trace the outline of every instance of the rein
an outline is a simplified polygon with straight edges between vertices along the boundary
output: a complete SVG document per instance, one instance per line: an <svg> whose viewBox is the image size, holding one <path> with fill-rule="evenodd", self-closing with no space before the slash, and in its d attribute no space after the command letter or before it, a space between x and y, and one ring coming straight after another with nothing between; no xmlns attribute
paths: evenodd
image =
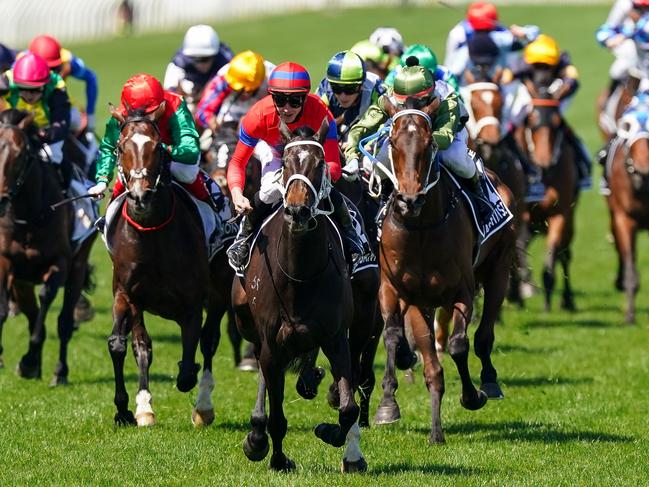
<svg viewBox="0 0 649 487"><path fill-rule="evenodd" d="M488 126L496 126L500 131L501 122L499 118L495 116L484 116L477 120L470 102L464 105L469 113L469 121L466 125L472 139L476 139L484 128ZM500 92L500 88L496 83L488 82L476 82L461 88L469 95L469 99L475 91L483 91Z"/></svg>
<svg viewBox="0 0 649 487"><path fill-rule="evenodd" d="M322 269L318 271L312 276L306 279L300 279L290 275L282 266L280 262L279 256L280 244L282 240L282 231L277 239L277 243L275 256L278 267L284 276L290 280L297 283L307 283L312 281L316 279L325 273L329 266L329 262L331 261L331 245L328 246L327 259Z"/></svg>
<svg viewBox="0 0 649 487"><path fill-rule="evenodd" d="M175 192L171 187L170 189L172 196L172 208L169 217L165 221L158 225L149 227L146 227L140 224L128 215L127 208L128 204L122 204L122 209L121 213L125 220L132 226L137 230L141 232L151 232L163 229L165 227L172 221L175 215L176 211L176 197Z"/></svg>

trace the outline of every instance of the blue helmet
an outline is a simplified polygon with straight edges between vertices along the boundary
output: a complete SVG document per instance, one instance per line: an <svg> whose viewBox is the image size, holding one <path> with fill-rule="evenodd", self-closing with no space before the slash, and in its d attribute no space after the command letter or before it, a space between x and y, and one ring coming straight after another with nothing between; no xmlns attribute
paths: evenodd
<svg viewBox="0 0 649 487"><path fill-rule="evenodd" d="M342 51L335 54L330 60L327 67L327 79L330 83L341 84L358 84L363 82L366 77L366 70L365 63L359 55L351 51Z"/></svg>

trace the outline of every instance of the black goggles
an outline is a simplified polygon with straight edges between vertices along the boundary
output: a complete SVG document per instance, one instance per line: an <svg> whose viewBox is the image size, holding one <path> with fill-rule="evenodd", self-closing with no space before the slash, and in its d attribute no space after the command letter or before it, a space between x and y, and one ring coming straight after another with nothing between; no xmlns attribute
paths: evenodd
<svg viewBox="0 0 649 487"><path fill-rule="evenodd" d="M191 59L194 65L195 64L205 64L209 62L214 58L210 57L193 57Z"/></svg>
<svg viewBox="0 0 649 487"><path fill-rule="evenodd" d="M42 93L44 90L44 86L41 86L37 87L19 87L18 92L19 90L19 95L20 93L31 94Z"/></svg>
<svg viewBox="0 0 649 487"><path fill-rule="evenodd" d="M359 92L361 88L361 84L335 84L331 83L331 89L334 94L346 94L350 95L355 94Z"/></svg>
<svg viewBox="0 0 649 487"><path fill-rule="evenodd" d="M276 93L272 93L273 103L279 108L283 107L288 104L291 108L297 108L301 107L304 103L306 96L303 94L292 94Z"/></svg>

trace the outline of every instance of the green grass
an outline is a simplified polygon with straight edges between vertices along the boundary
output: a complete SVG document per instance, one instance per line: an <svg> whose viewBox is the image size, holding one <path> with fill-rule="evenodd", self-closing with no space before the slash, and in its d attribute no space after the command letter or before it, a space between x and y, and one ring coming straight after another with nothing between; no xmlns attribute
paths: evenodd
<svg viewBox="0 0 649 487"><path fill-rule="evenodd" d="M507 306L497 332L494 358L507 399L490 403L480 412L463 411L458 402L460 387L453 361L445 360L446 393L442 412L447 444L441 447L427 446L431 410L420 374L412 386L402 380L398 395L402 421L389 427L374 427L363 433L362 445L370 468L366 475L344 477L338 471L342 452L320 443L311 430L319 422L336 420L322 395L310 404L299 398L293 388L294 376L288 377L285 410L290 425L284 449L298 464L297 472L285 476L268 471L268 462L250 463L241 450L255 396L256 376L233 370L229 343L223 339L215 361L217 421L213 427L195 432L189 421L196 390L184 395L174 388L180 349L178 328L173 324L148 317L154 352L151 387L158 424L150 430L113 427L113 374L105 340L111 329L110 261L100 242L94 249L93 260L98 266L98 288L93 298L98 312L95 321L82 327L70 344L71 386L50 391L47 385L57 354L55 310L50 314L42 381L22 381L12 371L25 349L28 338L24 316L8 320L4 332L6 369L0 370L0 485L300 485L321 486L344 485L646 485L649 481L646 452L649 448L646 417L649 410L648 294L638 295L638 326L621 326L623 297L614 291L615 253L607 239L608 215L601 197L591 190L579 202L572 274L579 313L543 313L540 297L533 298L523 312ZM401 10L377 9L302 14L218 25L219 34L237 50L255 48L277 63L289 59L305 63L315 79L321 76L330 55L369 34L375 25L395 25L409 42L428 42L441 53L445 36L461 12L443 8ZM595 95L606 83L610 56L595 44L593 33L608 11L605 7L502 7L505 22L536 22L571 52L582 77L582 86L569 118L594 152L599 142L594 122ZM100 117L106 115L105 101L118 102L121 83L138 70L160 75L183 34L176 32L71 47L99 72L101 82ZM137 387L135 365L129 352L126 370L132 406ZM538 280L544 247L541 240L534 243L531 260ZM639 243L641 271L649 264L649 249L645 237ZM379 382L383 371L384 357L382 350L375 364ZM478 361L471 357L471 370L478 381ZM373 411L378 403L379 386L374 394ZM72 83L72 92L80 94L79 86Z"/></svg>

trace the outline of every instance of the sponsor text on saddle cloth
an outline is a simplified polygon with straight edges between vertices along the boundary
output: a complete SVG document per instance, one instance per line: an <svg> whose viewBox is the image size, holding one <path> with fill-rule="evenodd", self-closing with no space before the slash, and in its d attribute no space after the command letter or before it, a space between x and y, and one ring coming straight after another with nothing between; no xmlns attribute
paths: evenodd
<svg viewBox="0 0 649 487"><path fill-rule="evenodd" d="M99 207L98 202L90 198L80 198L71 203L74 213L73 225L70 238L74 252L80 248L82 243L96 231L94 223L99 216ZM79 197L87 194L87 189L94 184L85 178L79 170L75 168L68 190L69 197Z"/></svg>
<svg viewBox="0 0 649 487"><path fill-rule="evenodd" d="M192 201L202 221L208 255L210 260L235 238L238 230L238 224L228 222L232 217L232 213L229 201L220 191L218 185L213 184L208 185L211 196L217 207L218 213L214 211L210 205L195 198L180 185L173 182L174 189L182 196ZM106 210L104 231L102 237L108 251L112 254L112 230L117 220L116 216L120 213L128 192L124 192L110 203Z"/></svg>
<svg viewBox="0 0 649 487"><path fill-rule="evenodd" d="M480 246L513 218L513 214L505 204L489 179L485 174L480 159L473 151L469 151L470 155L475 158L477 167L479 165L480 182L484 193L488 198L492 209L489 215L482 221L474 199L474 195L465 189L451 172L441 164L437 152L433 156L426 180L427 184L423 191L427 191L439 182L439 172L442 168L463 196L469 207L475 227L480 236L474 261L478 260ZM395 190L399 187L390 156L390 169L366 149L366 145L376 139L383 138L391 129L393 119L412 112L423 113L416 110L402 110L392 119L387 121L382 129L378 132L360 141L359 148L366 158L373 163L372 172L370 179L370 186L376 184L380 185L381 178L379 171L393 183ZM381 220L387 210L387 202L379 211L377 221ZM380 227L376 237L380 239ZM380 186L377 192L380 193Z"/></svg>

